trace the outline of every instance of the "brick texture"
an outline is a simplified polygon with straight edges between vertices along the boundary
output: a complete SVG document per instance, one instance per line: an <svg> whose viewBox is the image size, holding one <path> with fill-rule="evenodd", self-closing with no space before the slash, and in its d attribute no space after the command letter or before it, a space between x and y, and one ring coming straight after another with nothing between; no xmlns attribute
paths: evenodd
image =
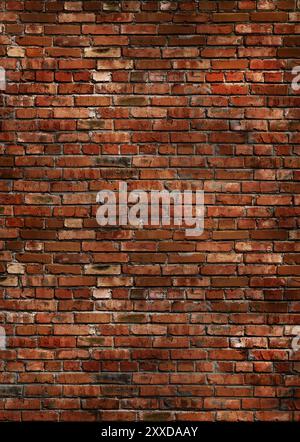
<svg viewBox="0 0 300 442"><path fill-rule="evenodd" d="M0 322L7 334L7 350L0 350L0 420L83 420L205 420L209 421L300 420L300 353L291 349L295 325L300 325L299 184L300 177L299 92L292 89L292 69L300 63L300 14L295 0L179 1L2 1L0 7L0 65L6 70L7 84L0 94L1 129L0 134L0 214ZM121 179L134 189L183 189L190 185L205 190L205 232L199 237L186 238L183 228L168 226L100 228L96 221L96 193L108 185L112 188Z"/></svg>

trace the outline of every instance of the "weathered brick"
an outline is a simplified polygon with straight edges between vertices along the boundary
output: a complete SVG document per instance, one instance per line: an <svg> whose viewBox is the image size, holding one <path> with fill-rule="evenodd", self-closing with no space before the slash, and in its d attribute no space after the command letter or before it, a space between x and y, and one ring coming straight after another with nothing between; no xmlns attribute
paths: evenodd
<svg viewBox="0 0 300 442"><path fill-rule="evenodd" d="M120 48L105 48L99 47L97 48L94 47L90 48L85 48L84 51L84 55L85 57L94 58L117 58L121 56Z"/></svg>
<svg viewBox="0 0 300 442"><path fill-rule="evenodd" d="M90 1L44 2L19 0L3 2L0 14L0 54L7 81L2 82L0 148L0 245L1 335L5 332L7 349L1 349L0 420L121 421L203 420L208 421L299 421L299 356L293 348L299 322L299 207L300 199L299 96L297 74L292 74L299 57L299 15L292 0L233 1ZM97 222L97 191L118 189L119 181L126 181L129 190L164 190L204 189L205 199L204 233L187 238L184 225L99 226Z"/></svg>

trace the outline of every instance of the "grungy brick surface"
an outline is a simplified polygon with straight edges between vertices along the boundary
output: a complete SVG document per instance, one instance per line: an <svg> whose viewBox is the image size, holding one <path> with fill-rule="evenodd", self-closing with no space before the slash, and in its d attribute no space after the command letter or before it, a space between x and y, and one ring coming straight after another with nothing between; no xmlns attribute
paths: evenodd
<svg viewBox="0 0 300 442"><path fill-rule="evenodd" d="M299 186L300 173L299 90L292 87L292 69L300 64L300 13L295 0L185 1L2 1L0 7L0 66L6 70L6 87L0 94L1 129L0 134L0 213L0 322L7 336L7 349L0 351L0 420L206 420L211 421L300 420L300 353L294 345L300 323ZM130 189L205 189L205 232L199 237L187 237L183 226L101 227L96 222L96 193L105 188L114 189L119 181L125 181Z"/></svg>

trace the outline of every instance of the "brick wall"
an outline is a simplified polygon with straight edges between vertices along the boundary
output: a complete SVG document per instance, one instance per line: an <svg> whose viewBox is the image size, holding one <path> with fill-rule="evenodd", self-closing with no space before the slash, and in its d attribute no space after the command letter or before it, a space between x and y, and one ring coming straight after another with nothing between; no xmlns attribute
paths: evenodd
<svg viewBox="0 0 300 442"><path fill-rule="evenodd" d="M234 420L300 420L299 353L294 345L299 318L299 180L300 176L299 91L292 87L292 68L299 64L300 15L294 0L184 1L2 1L0 7L0 66L6 69L7 84L1 95L1 139L0 320L7 337L7 350L0 350L0 420ZM130 189L174 189L197 188L205 190L205 232L200 236L187 238L182 227L160 226L100 228L96 220L96 193L106 187L114 189L117 182L126 181Z"/></svg>

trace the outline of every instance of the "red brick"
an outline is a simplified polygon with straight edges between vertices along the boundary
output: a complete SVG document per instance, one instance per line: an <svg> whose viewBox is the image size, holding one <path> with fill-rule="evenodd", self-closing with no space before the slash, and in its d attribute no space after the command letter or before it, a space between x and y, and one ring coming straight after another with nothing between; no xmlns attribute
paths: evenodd
<svg viewBox="0 0 300 442"><path fill-rule="evenodd" d="M17 0L2 2L0 52L8 80L0 100L1 128L0 284L1 288L1 324L8 335L8 350L1 353L0 420L13 421L183 420L212 421L299 421L299 364L292 343L299 320L299 178L299 94L292 88L293 70L298 57L299 15L292 0L268 1L129 1L105 2L93 1L45 2ZM96 221L97 191L117 189L119 180L126 181L130 190L205 189L205 222L203 235L188 237L183 226L100 227Z"/></svg>

